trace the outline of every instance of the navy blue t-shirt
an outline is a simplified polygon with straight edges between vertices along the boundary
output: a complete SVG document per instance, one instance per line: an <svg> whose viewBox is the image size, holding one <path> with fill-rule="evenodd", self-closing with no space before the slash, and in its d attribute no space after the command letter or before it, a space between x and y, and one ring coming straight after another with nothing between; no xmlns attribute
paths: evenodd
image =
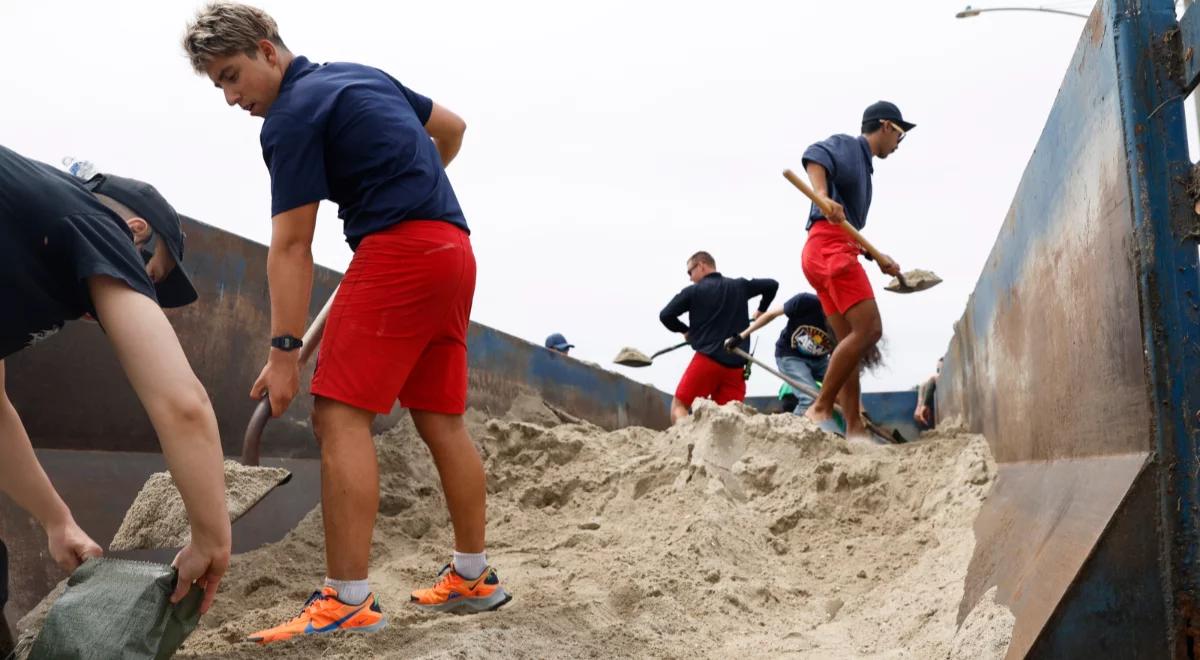
<svg viewBox="0 0 1200 660"><path fill-rule="evenodd" d="M406 220L442 220L469 231L466 220L442 165L440 155L424 126L432 113L433 101L412 91L381 70L352 63L313 64L300 55L291 62L281 84L280 93L268 112L260 134L263 157L271 175L272 216L325 198L337 203L347 241L354 250L363 237Z"/></svg>
<svg viewBox="0 0 1200 660"><path fill-rule="evenodd" d="M776 357L797 357L808 359L826 357L832 350L832 334L829 329L826 318L817 296L810 293L800 293L784 302L783 309L787 322L776 343ZM814 327L818 332L813 332Z"/></svg>
<svg viewBox="0 0 1200 660"><path fill-rule="evenodd" d="M135 290L156 301L154 285L144 268L145 259L134 245L133 236L123 220L97 200L77 178L0 146L0 311L0 359L53 335L67 322L88 313L96 314L87 285L87 277L104 274L123 281Z"/></svg>
<svg viewBox="0 0 1200 660"><path fill-rule="evenodd" d="M856 228L860 230L864 228L872 197L873 158L867 138L860 136L856 137L840 134L809 146L803 154L802 161L806 169L810 162L819 164L826 170L829 197L843 206L847 220ZM805 230L810 229L815 221L824 219L824 213L813 203Z"/></svg>

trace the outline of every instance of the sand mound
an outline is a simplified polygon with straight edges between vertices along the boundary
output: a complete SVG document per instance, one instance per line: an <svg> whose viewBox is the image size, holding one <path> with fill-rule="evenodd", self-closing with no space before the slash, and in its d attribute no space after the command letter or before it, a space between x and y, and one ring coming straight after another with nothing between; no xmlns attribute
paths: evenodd
<svg viewBox="0 0 1200 660"><path fill-rule="evenodd" d="M194 658L342 657L794 657L817 658L877 657L948 658L952 653L1003 650L1011 626L984 601L956 639L956 614L973 542L971 524L995 471L985 442L979 436L959 436L858 451L793 415L761 415L733 403L721 408L702 402L692 419L661 433L637 427L608 432L586 423L548 425L469 414L468 423L488 466L489 554L515 600L497 612L464 617L419 613L405 605L410 589L429 585L449 554L451 534L436 472L410 422L377 437L383 497L373 545L372 580L390 624L377 634L310 637L260 648L240 642L249 633L292 617L324 575L321 515L315 510L282 542L236 557L215 605L179 655Z"/></svg>
<svg viewBox="0 0 1200 660"><path fill-rule="evenodd" d="M189 524L182 499L169 472L160 472L152 475L138 494L108 548L115 551L140 549L177 548L187 544L190 538ZM231 521L237 519L275 487L292 476L284 468L249 467L227 459L224 464L227 504Z"/></svg>

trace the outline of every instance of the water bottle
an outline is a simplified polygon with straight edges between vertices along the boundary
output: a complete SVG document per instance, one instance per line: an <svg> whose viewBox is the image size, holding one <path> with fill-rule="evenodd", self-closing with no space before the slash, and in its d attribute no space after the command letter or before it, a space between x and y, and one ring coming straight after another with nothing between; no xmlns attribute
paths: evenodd
<svg viewBox="0 0 1200 660"><path fill-rule="evenodd" d="M96 174L96 169L94 165L91 161L83 160L76 160L74 157L69 156L62 158L62 163L70 174L86 181Z"/></svg>

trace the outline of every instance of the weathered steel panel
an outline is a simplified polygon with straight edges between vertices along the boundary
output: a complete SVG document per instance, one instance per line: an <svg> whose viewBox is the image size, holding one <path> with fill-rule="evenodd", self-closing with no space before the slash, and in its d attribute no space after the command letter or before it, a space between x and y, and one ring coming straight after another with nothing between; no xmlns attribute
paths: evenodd
<svg viewBox="0 0 1200 660"><path fill-rule="evenodd" d="M194 305L167 312L188 358L213 401L226 455L240 455L242 437L255 403L247 395L266 358L265 338L269 336L269 296L266 277L266 247L185 217L188 245L185 261L201 298ZM158 451L157 439L99 326L76 321L49 340L6 359L8 391L38 448ZM473 322L467 339L470 362L469 405L502 415L519 393L534 393L573 415L611 429L633 424L662 429L669 425L669 397L654 388ZM264 456L316 457L317 451L310 432L311 396L299 396L282 419L270 422L263 436ZM340 280L340 273L319 266L314 271L314 287L309 316L314 316ZM377 422L377 430L391 426L403 411L398 408ZM303 382L309 381L315 361L302 374Z"/></svg>
<svg viewBox="0 0 1200 660"><path fill-rule="evenodd" d="M1196 422L1200 360L1200 307L1197 303L1196 222L1185 188L1189 169L1180 92L1184 73L1173 4L1165 0L1102 0L1092 14L1002 228L949 347L938 390L939 418L961 418L973 430L985 432L1000 465L999 477L976 526L977 542L960 615L965 615L988 586L998 585L998 600L1013 609L1017 622L1008 657L1194 657L1196 628L1197 495Z"/></svg>

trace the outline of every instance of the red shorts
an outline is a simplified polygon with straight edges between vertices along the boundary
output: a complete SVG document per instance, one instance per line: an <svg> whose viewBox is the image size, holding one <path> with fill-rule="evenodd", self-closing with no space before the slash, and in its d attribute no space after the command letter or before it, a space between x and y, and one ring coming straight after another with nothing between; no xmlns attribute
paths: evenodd
<svg viewBox="0 0 1200 660"><path fill-rule="evenodd" d="M862 301L875 299L867 274L859 261L860 247L842 229L824 220L813 223L802 253L802 269L808 281L815 291L826 315L835 314L844 315L846 311Z"/></svg>
<svg viewBox="0 0 1200 660"><path fill-rule="evenodd" d="M311 393L381 414L389 413L397 399L407 408L450 414L465 413L467 386L467 332L476 278L476 265L468 235L456 226L440 221L405 221L364 238L359 245L334 300L324 332L311 388Z"/></svg>
<svg viewBox="0 0 1200 660"><path fill-rule="evenodd" d="M674 396L689 409L696 398L710 398L719 405L732 401L744 401L746 392L746 383L742 367L728 367L701 353L695 353L681 379Z"/></svg>

